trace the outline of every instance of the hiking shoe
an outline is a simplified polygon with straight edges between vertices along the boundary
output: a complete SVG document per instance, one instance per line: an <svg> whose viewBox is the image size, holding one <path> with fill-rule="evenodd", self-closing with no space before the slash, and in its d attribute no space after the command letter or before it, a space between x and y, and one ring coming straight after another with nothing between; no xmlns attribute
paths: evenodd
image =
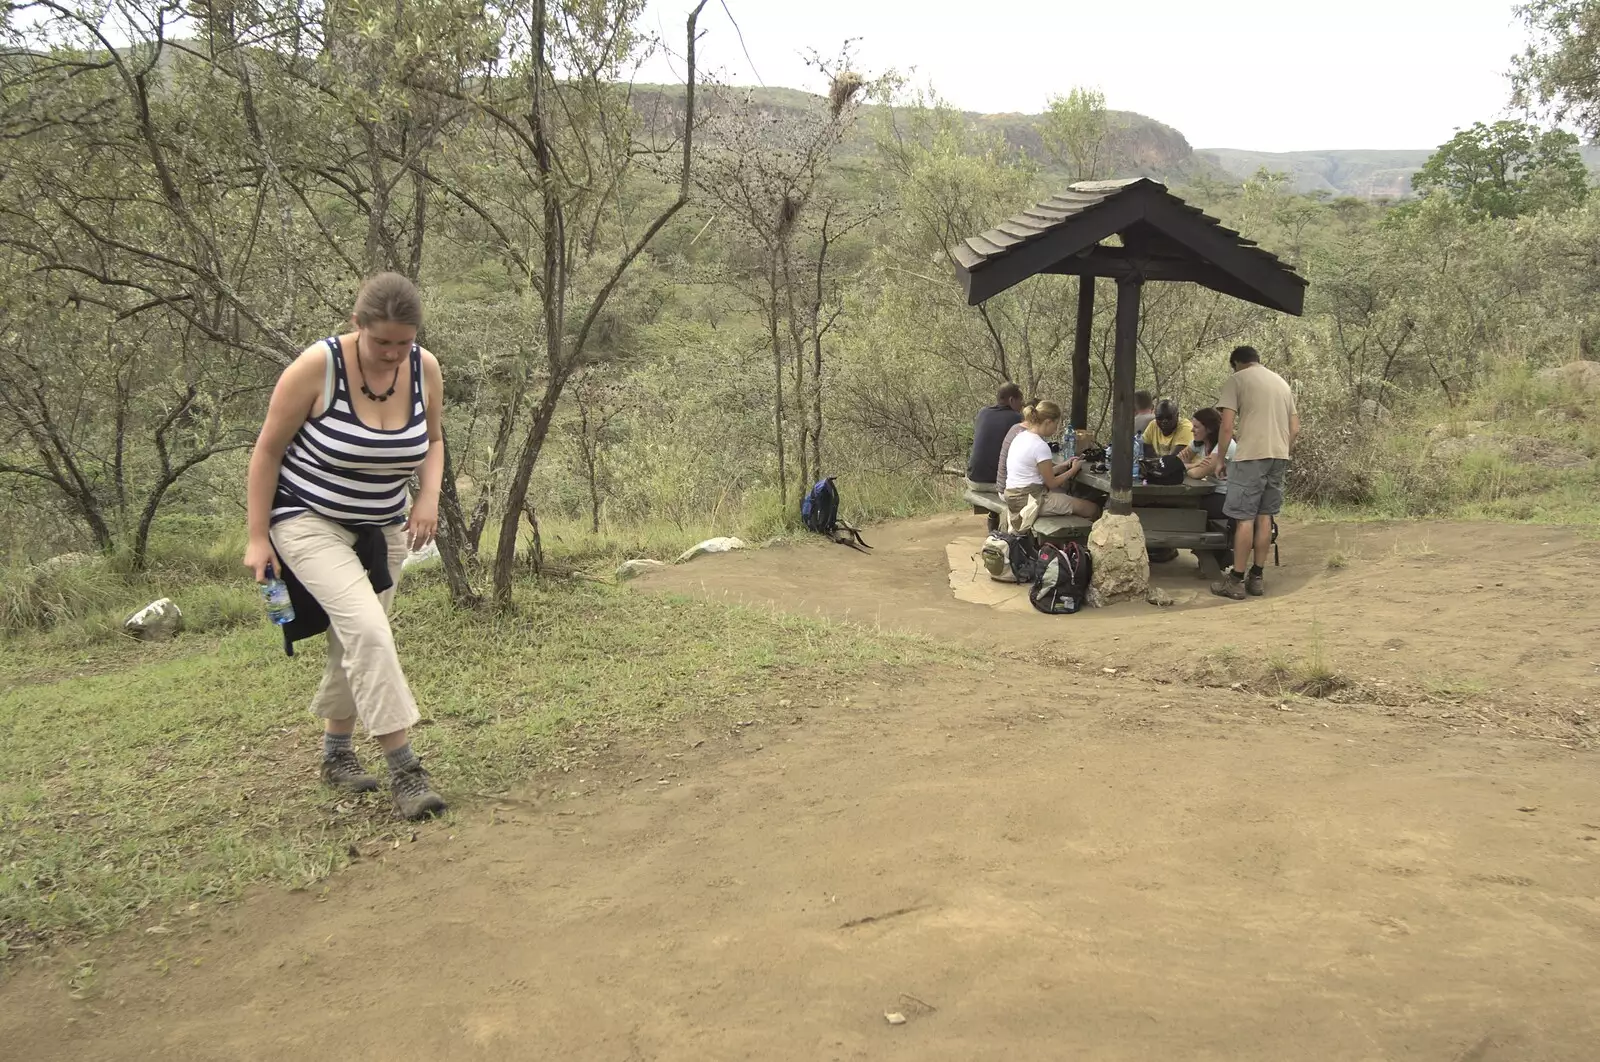
<svg viewBox="0 0 1600 1062"><path fill-rule="evenodd" d="M1246 593L1250 596L1256 597L1260 597L1264 596L1264 582L1263 575L1252 573L1247 575L1244 581Z"/></svg>
<svg viewBox="0 0 1600 1062"><path fill-rule="evenodd" d="M363 793L379 790L379 781L363 769L355 752L350 749L344 749L323 758L320 772L322 781L333 788L352 793Z"/></svg>
<svg viewBox="0 0 1600 1062"><path fill-rule="evenodd" d="M1222 579L1213 582L1210 587L1212 594L1234 600L1245 600L1247 596L1244 580L1235 579L1228 575L1224 575Z"/></svg>
<svg viewBox="0 0 1600 1062"><path fill-rule="evenodd" d="M399 815L408 820L416 820L440 814L447 809L444 800L431 789L429 775L419 762L413 766L391 772L390 783L394 807Z"/></svg>

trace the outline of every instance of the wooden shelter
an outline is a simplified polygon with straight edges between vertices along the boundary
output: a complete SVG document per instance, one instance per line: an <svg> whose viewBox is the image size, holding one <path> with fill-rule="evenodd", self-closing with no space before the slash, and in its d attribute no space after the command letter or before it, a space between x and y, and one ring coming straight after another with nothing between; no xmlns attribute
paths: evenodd
<svg viewBox="0 0 1600 1062"><path fill-rule="evenodd" d="M952 248L969 305L976 305L1039 273L1079 276L1078 311L1072 369L1071 423L1086 429L1090 379L1089 354L1095 304L1095 278L1104 277L1117 281L1112 430L1113 456L1109 513L1132 513L1132 446L1137 339L1142 285L1147 281L1185 281L1295 316L1301 315L1307 281L1275 256L1149 178L1081 183Z"/></svg>

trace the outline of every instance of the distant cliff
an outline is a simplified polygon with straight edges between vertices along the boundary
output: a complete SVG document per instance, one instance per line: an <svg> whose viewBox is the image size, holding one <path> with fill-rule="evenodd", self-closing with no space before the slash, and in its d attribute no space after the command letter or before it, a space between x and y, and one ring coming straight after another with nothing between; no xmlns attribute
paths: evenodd
<svg viewBox="0 0 1600 1062"><path fill-rule="evenodd" d="M1433 153L1434 149L1400 150L1391 151L1362 149L1270 153L1236 149L1200 149L1195 155L1238 179L1248 178L1262 168L1290 174L1298 192L1323 191L1333 195L1395 200L1410 194L1412 177ZM1592 171L1600 162L1600 148L1586 147L1580 150Z"/></svg>
<svg viewBox="0 0 1600 1062"><path fill-rule="evenodd" d="M1199 159L1182 133L1169 126L1134 112L1110 111L1102 177L1146 176L1175 181L1203 172L1218 172L1212 161ZM968 112L964 116L975 129L999 134L1013 150L1048 167L1042 140L1043 116L1017 113L983 114ZM779 124L786 116L817 112L827 104L821 97L798 90L783 88L734 89L741 98L747 92L760 117ZM682 123L682 87L653 85L634 87L635 107L648 127L659 130ZM846 154L867 154L870 150L873 106L866 108L865 119L845 145ZM715 89L700 96L702 114L712 114L727 103L719 101L719 93Z"/></svg>

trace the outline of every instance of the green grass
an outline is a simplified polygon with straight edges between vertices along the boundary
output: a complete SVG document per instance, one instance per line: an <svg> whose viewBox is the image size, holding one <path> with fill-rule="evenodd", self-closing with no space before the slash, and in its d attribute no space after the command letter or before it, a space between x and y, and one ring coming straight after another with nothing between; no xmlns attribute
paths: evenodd
<svg viewBox="0 0 1600 1062"><path fill-rule="evenodd" d="M158 919L191 902L231 898L254 882L306 887L345 863L349 845L396 830L381 800L340 801L315 783L317 725L304 710L324 662L319 646L285 659L258 611L250 627L186 635L172 646L147 646L124 639L85 647L96 673L39 684L16 674L0 695L0 952L112 930L142 915ZM917 640L767 612L592 586L544 585L522 589L514 615L464 615L451 611L438 581L419 577L397 601L395 625L411 682L427 719L414 740L458 814L471 814L478 795L512 788L540 770L571 767L618 734L640 734L688 717L758 716L781 696L818 709L822 675L841 689L863 672L928 664L935 655ZM219 615L236 603L232 588L212 588Z"/></svg>
<svg viewBox="0 0 1600 1062"><path fill-rule="evenodd" d="M1197 664L1189 668L1185 677L1196 684L1214 686L1230 685L1279 696L1299 695L1321 699L1351 686L1352 682L1330 663L1324 647L1320 625L1313 622L1310 632L1310 648L1303 654L1274 653L1262 661L1227 644L1205 654Z"/></svg>
<svg viewBox="0 0 1600 1062"><path fill-rule="evenodd" d="M695 544L716 536L736 536L755 546L803 535L798 518L799 499L793 496L785 504L775 490L756 490L714 508L715 516L682 525L661 519L624 523L606 520L596 535L588 518L579 515L541 514L541 535L547 562L562 568L607 574L625 559L648 558L670 561ZM859 525L951 511L959 506L960 481L954 478L860 473L841 478L842 516ZM485 532L482 554L487 557L493 553L493 528ZM530 536L525 522L519 534L519 545L526 547Z"/></svg>

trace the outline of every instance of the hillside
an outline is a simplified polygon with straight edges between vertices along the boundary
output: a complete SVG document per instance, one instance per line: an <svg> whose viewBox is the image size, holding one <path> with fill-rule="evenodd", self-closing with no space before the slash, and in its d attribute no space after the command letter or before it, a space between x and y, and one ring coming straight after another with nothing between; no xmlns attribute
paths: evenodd
<svg viewBox="0 0 1600 1062"><path fill-rule="evenodd" d="M1146 176L1177 181L1218 169L1213 161L1199 158L1181 132L1149 117L1132 112L1109 111L1106 173L1117 176ZM817 113L827 102L815 94L789 88L741 87L712 88L699 99L703 113L713 113L731 97L748 98L770 120L778 124L787 116ZM975 131L999 135L1015 153L1045 164L1042 138L1042 115L1014 113L984 114L965 112L965 117ZM682 86L640 85L634 87L635 106L648 127L660 128L665 123L681 122ZM886 108L870 104L844 146L844 155L868 155L877 123L871 120Z"/></svg>
<svg viewBox="0 0 1600 1062"><path fill-rule="evenodd" d="M1198 149L1196 155L1236 178L1247 178L1262 168L1292 174L1297 192L1323 191L1338 196L1398 199L1410 193L1410 178L1429 158L1434 149L1388 150L1350 149L1275 153L1223 148ZM1600 165L1600 147L1583 147L1581 151L1587 165L1593 170Z"/></svg>

